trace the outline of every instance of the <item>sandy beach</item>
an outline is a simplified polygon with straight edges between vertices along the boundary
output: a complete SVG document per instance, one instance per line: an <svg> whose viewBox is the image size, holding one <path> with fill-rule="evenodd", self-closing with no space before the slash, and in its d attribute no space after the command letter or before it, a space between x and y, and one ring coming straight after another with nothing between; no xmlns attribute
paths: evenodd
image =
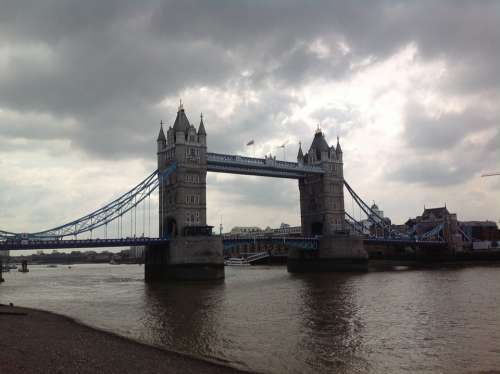
<svg viewBox="0 0 500 374"><path fill-rule="evenodd" d="M38 310L0 305L0 373L18 374L43 373L115 373L119 374L132 373L239 373L242 371L146 345L83 325L69 318L51 313Z"/></svg>

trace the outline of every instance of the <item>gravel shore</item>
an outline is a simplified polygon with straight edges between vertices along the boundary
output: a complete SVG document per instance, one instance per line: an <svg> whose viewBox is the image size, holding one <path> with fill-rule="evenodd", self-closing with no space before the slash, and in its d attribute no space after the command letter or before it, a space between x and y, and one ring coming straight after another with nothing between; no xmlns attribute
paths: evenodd
<svg viewBox="0 0 500 374"><path fill-rule="evenodd" d="M44 311L0 305L0 373L12 374L49 373L115 373L120 374L137 373L242 373L235 369L142 344L80 324L69 318Z"/></svg>

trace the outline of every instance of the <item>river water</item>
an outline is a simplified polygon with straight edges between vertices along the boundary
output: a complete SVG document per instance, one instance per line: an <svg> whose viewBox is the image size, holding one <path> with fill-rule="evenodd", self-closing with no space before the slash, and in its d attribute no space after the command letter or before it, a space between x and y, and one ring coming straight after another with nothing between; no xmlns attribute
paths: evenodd
<svg viewBox="0 0 500 374"><path fill-rule="evenodd" d="M4 275L6 282L0 285L0 302L44 309L67 315L90 325L154 345L228 363L239 368L266 373L423 373L434 372L457 373L484 372L500 369L500 267L445 268L428 270L413 270L402 268L396 271L382 271L359 274L335 274L295 275L287 273L286 267L226 267L225 282L209 283L177 283L151 286L144 283L143 265L74 265L70 268L60 265L56 268L32 265L27 275L13 271Z"/></svg>

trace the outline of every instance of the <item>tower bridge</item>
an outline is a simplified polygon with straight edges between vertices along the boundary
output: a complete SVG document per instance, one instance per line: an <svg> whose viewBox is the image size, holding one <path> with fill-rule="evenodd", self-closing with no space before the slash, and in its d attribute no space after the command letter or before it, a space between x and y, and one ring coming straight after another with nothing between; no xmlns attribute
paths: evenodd
<svg viewBox="0 0 500 374"><path fill-rule="evenodd" d="M0 250L50 248L71 248L142 245L146 245L146 278L216 279L224 277L223 258L223 246L235 245L238 241L249 242L248 238L234 238L223 241L221 236L212 235L212 226L207 226L206 197L206 172L213 172L295 179L299 182L302 238L276 239L289 244L288 259L288 271L355 269L366 267L367 255L362 243L385 242L418 243L424 241L431 243L445 245L449 242L449 230L445 227L436 227L420 235L395 231L364 202L343 178L343 152L338 138L335 146L328 144L322 131L318 129L307 152L300 146L296 162L278 160L274 157L260 158L207 152L207 134L202 116L197 129L188 119L182 104L178 110L174 123L165 131L162 123L157 139L157 169L135 187L110 203L82 217L54 228L34 233L17 233L0 230ZM159 194L158 221L159 237L123 237L123 229L118 229L118 238L92 239L92 233L100 227L106 232L110 222L119 222L119 228L124 215L133 213L138 205L145 202L156 189ZM344 205L344 191L348 192L355 202L380 230L382 237L363 237L362 225L353 217L346 213ZM90 233L91 238L77 239L83 233Z"/></svg>

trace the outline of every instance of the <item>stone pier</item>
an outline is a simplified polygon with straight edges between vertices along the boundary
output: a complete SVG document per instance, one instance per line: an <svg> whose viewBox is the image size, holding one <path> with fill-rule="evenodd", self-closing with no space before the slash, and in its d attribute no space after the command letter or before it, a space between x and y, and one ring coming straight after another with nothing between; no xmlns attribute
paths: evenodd
<svg viewBox="0 0 500 374"><path fill-rule="evenodd" d="M296 249L289 249L288 255L287 268L290 273L312 272L358 271L366 271L368 268L368 255L364 248L363 241L361 237L345 235L334 235L330 236L325 236L320 238L319 249L316 251Z"/></svg>
<svg viewBox="0 0 500 374"><path fill-rule="evenodd" d="M224 269L222 240L218 237L202 236L184 236L172 240L166 245L154 245L146 247L145 268L145 278L147 282L170 280L213 280L224 279Z"/></svg>

